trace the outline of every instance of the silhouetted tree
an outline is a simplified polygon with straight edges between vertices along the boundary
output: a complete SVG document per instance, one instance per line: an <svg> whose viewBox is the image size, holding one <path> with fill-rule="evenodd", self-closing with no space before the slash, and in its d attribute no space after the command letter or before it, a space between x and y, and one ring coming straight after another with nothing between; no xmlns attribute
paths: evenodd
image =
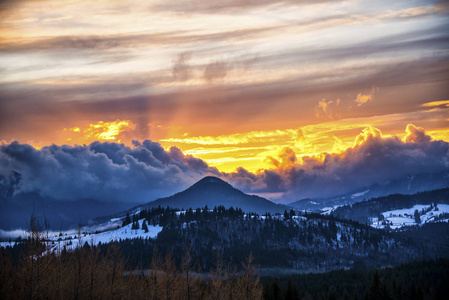
<svg viewBox="0 0 449 300"><path fill-rule="evenodd" d="M296 216L296 214L294 210L292 208L290 211L290 218L293 218L291 217Z"/></svg>
<svg viewBox="0 0 449 300"><path fill-rule="evenodd" d="M379 274L377 268L374 272L369 288L367 289L365 299L368 300L383 300L381 289L381 283Z"/></svg>
<svg viewBox="0 0 449 300"><path fill-rule="evenodd" d="M419 214L418 210L415 210L414 213L414 218L416 223L419 224L421 223L420 212Z"/></svg>
<svg viewBox="0 0 449 300"><path fill-rule="evenodd" d="M122 224L122 227L125 226L129 224L131 224L131 219L129 214L128 212Z"/></svg>
<svg viewBox="0 0 449 300"><path fill-rule="evenodd" d="M148 231L149 231L146 220L144 220L142 224L142 228L146 234Z"/></svg>
<svg viewBox="0 0 449 300"><path fill-rule="evenodd" d="M131 228L131 229L135 230L139 229L139 220L138 222L137 217L135 221L134 220Z"/></svg>

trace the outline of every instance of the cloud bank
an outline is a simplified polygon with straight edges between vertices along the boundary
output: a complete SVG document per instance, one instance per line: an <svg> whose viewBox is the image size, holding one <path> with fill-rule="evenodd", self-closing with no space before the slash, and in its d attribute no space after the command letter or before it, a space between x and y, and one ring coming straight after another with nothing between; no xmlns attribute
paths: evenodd
<svg viewBox="0 0 449 300"><path fill-rule="evenodd" d="M38 191L42 196L65 201L74 201L78 199L93 199L106 202L121 202L133 204L145 202L183 190L196 181L207 175L219 176L246 192L254 193L283 195L277 200L287 202L308 197L326 197L350 192L354 190L372 185L419 174L436 174L449 171L449 142L431 140L422 128L409 124L406 129L406 135L402 140L396 136L384 137L379 129L371 127L366 128L355 138L354 145L341 153L323 153L319 155L298 157L293 149L284 148L277 157L268 157L274 169L267 169L259 173L252 173L242 168L232 173L221 173L215 168L209 166L202 160L185 154L178 148L172 147L167 151L158 143L147 140L140 142L134 141L132 148L119 143L95 142L87 146L60 146L54 145L38 150L29 145L16 142L0 146L0 159L2 184L12 184L13 174L20 174L20 180L15 181L15 194Z"/></svg>
<svg viewBox="0 0 449 300"><path fill-rule="evenodd" d="M353 146L340 154L332 153L323 153L314 157L306 156L297 160L296 155L292 149L286 148L280 153L279 158L270 158L277 169L267 170L260 174L254 175L242 169L235 173L226 175L237 185L244 189L257 193L283 193L282 201L286 202L298 200L309 197L314 198L335 196L373 185L420 174L436 174L449 172L449 143L442 141L432 141L422 128L409 124L406 129L406 135L402 140L397 137L383 137L381 131L372 127L365 128L356 138Z"/></svg>
<svg viewBox="0 0 449 300"><path fill-rule="evenodd" d="M178 148L173 147L168 151L164 150L159 144L145 139L142 143L136 141L133 148L125 146L124 144L95 142L87 146L60 146L54 145L38 150L29 145L15 142L0 147L0 157L2 184L11 184L10 178L17 178L13 174L20 174L20 180L15 186L15 194L38 191L41 196L64 201L74 201L80 199L93 199L106 202L127 202L132 204L145 202L180 191L206 175L219 175L218 170L210 167L201 160L188 155L184 155Z"/></svg>

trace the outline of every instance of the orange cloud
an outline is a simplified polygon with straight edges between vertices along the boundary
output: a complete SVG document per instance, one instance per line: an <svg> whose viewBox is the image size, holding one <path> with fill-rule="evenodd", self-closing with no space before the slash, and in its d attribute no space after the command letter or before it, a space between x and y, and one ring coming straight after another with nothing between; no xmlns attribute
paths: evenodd
<svg viewBox="0 0 449 300"><path fill-rule="evenodd" d="M355 102L357 105L357 107L359 107L368 102L373 100L374 94L378 89L373 87L370 93L366 94L360 93L358 94L355 100Z"/></svg>
<svg viewBox="0 0 449 300"><path fill-rule="evenodd" d="M403 142L408 143L415 143L420 144L428 142L431 140L431 136L427 135L424 129L420 127L416 127L416 126L412 124L408 124L406 128L406 135L402 140Z"/></svg>
<svg viewBox="0 0 449 300"><path fill-rule="evenodd" d="M89 124L87 128L83 129L79 127L67 128L64 129L65 132L71 132L65 140L73 142L89 143L95 141L112 141L121 142L120 136L122 136L125 132L134 130L136 126L132 121L128 120L121 120L117 119L116 121L106 122L100 121L95 124Z"/></svg>
<svg viewBox="0 0 449 300"><path fill-rule="evenodd" d="M442 100L438 101L434 101L425 103L420 105L422 107L431 107L444 106L448 107L449 105L449 100Z"/></svg>
<svg viewBox="0 0 449 300"><path fill-rule="evenodd" d="M334 141L332 148L328 151L303 153L302 155L298 154L298 148L284 147L276 153L272 155L267 155L264 162L268 164L267 169L278 170L285 170L297 166L303 167L311 164L315 164L318 162L323 163L328 156L339 157L343 158L349 149L357 149L363 146L369 142L380 143L387 139L393 139L400 144L401 140L395 135L386 135L382 134L381 130L373 126L368 126L362 130L362 132L356 136L352 146L343 143L341 139L334 135L332 136ZM405 135L402 140L402 143L409 143L422 144L430 142L432 140L431 136L427 135L424 129L416 126L412 124L408 124L405 131ZM313 143L314 141L310 139L309 143Z"/></svg>
<svg viewBox="0 0 449 300"><path fill-rule="evenodd" d="M330 152L336 153L340 153L344 152L347 148L346 146L345 148L343 141L339 138L337 136L333 135L334 143L332 147L332 151Z"/></svg>
<svg viewBox="0 0 449 300"><path fill-rule="evenodd" d="M295 153L295 149L284 147L280 150L276 158L271 157L273 168L254 173L241 168L232 173L222 173L208 165L202 160L185 154L175 146L165 151L160 144L148 140L134 143L134 147L129 147L123 144L95 143L88 146L61 146L54 145L45 148L39 153L29 145L14 142L0 146L0 153L9 173L13 171L24 175L20 187L20 192L37 191L45 196L73 200L94 197L104 201L122 201L129 198L135 201L164 196L175 189L190 185L193 181L206 175L221 176L239 187L245 187L248 192L276 195L286 202L308 197L326 197L340 195L376 184L422 175L448 173L447 156L449 143L429 140L423 129L410 124L406 128L406 137L403 142L395 136L389 137L373 126L364 129L355 139L354 146L341 153L323 153L312 156L301 157ZM80 128L79 135L89 130L91 126ZM438 188L439 183L432 180L427 182ZM107 121L91 125L105 125ZM250 159L249 155L238 160ZM103 153L101 160L98 153Z"/></svg>
<svg viewBox="0 0 449 300"><path fill-rule="evenodd" d="M291 167L297 163L297 159L296 154L291 148L285 147L284 147L279 154L279 160L276 159L271 156L266 157L266 161L270 163L276 167L278 169L285 169Z"/></svg>
<svg viewBox="0 0 449 300"><path fill-rule="evenodd" d="M100 121L99 123L95 124L90 124L88 129L84 130L84 134L90 137L96 138L100 140L115 140L119 134L125 130L130 128L134 126L133 122L126 120L117 120L113 122L104 122Z"/></svg>
<svg viewBox="0 0 449 300"><path fill-rule="evenodd" d="M382 137L382 132L378 129L374 127L370 126L366 128L365 128L355 139L353 147L360 146L367 142L369 139L374 140L381 139Z"/></svg>
<svg viewBox="0 0 449 300"><path fill-rule="evenodd" d="M346 148L342 153L328 153L324 152L316 155L297 157L293 149L282 149L277 158L267 157L272 164L272 168L255 174L241 171L229 175L235 181L249 189L254 185L253 191L257 192L284 193L281 197L287 202L303 198L324 197L339 195L380 183L387 183L393 180L402 180L411 176L420 176L425 180L429 180L428 174L436 174L430 181L426 181L426 186L430 185L434 188L440 188L448 183L442 174L448 172L447 159L449 143L440 141L433 141L427 136L422 128L409 124L406 129L406 137L402 140L395 135L383 135L379 129L372 126L366 128L355 138L353 146ZM416 191L420 189L420 182L412 190ZM410 187L404 192L411 192Z"/></svg>
<svg viewBox="0 0 449 300"><path fill-rule="evenodd" d="M340 105L340 98L335 101L332 100L326 101L326 99L323 99L318 102L318 104L315 108L315 115L317 118L326 117L332 120L339 119L342 117L339 114L334 111L335 108Z"/></svg>
<svg viewBox="0 0 449 300"><path fill-rule="evenodd" d="M426 134L431 136L433 140L440 140L449 141L448 129L445 123L436 125L429 120L439 119L442 109L435 109L403 114L396 114L355 118L348 118L303 126L296 128L261 131L252 131L226 135L194 136L184 136L180 134L167 138L159 140L166 149L174 145L180 148L184 153L192 155L203 160L223 172L233 172L240 167L252 172L257 172L261 170L275 168L276 164L281 165L282 159L280 154L285 147L292 149L297 154L297 163L301 163L304 157L316 157L322 153L340 154L353 147L361 145L367 141L395 137L400 142L408 132L404 132L407 122L417 124L428 129ZM271 158L279 162L274 162Z"/></svg>
<svg viewBox="0 0 449 300"><path fill-rule="evenodd" d="M163 142L180 143L187 144L210 145L235 145L252 143L269 142L278 141L281 137L288 138L295 135L296 131L293 129L288 129L286 130L258 131L254 131L243 133L239 133L227 135L213 136L204 136L185 138L174 138L162 139L159 141Z"/></svg>

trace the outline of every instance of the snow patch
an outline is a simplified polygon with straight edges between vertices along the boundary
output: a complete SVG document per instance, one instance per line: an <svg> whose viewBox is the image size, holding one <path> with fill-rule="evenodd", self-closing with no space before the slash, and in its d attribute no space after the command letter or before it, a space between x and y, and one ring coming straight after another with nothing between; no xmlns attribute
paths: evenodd
<svg viewBox="0 0 449 300"><path fill-rule="evenodd" d="M384 221L379 221L372 217L372 222L371 226L377 228L385 228L387 223L391 229L395 229L400 228L404 226L414 226L427 223L437 222L441 222L446 220L438 220L438 216L444 213L449 213L449 204L437 204L437 208L432 208L431 210L420 216L421 223L419 224L415 222L414 213L417 209L420 213L424 210L428 210L430 207L430 205L417 204L410 208L406 208L383 212Z"/></svg>
<svg viewBox="0 0 449 300"><path fill-rule="evenodd" d="M363 196L364 195L370 191L369 188L368 190L361 192L352 194L351 197L352 199Z"/></svg>
<svg viewBox="0 0 449 300"><path fill-rule="evenodd" d="M97 245L100 243L104 244L120 240L140 238L146 239L149 238L154 239L162 231L163 227L156 225L157 226L147 225L149 232L145 232L142 228L142 226L144 219L138 221L139 223L139 229L131 229L132 223L116 229L99 233L85 232L78 236L75 234L51 235L46 243L49 251L50 252L54 250L62 250L65 246L67 250L72 250L82 246L86 243L90 245ZM10 245L13 246L14 242L11 243L7 242L1 242L0 246L5 247Z"/></svg>

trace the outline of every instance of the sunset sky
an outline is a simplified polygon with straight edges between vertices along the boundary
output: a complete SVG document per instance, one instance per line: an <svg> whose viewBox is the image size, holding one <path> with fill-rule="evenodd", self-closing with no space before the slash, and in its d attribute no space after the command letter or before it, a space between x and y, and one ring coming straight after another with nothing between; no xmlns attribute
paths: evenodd
<svg viewBox="0 0 449 300"><path fill-rule="evenodd" d="M371 184L381 177L363 178L357 183L348 178L361 178L346 167L361 153L368 154L359 159L368 161L373 152L371 147L383 149L380 166L396 154L411 164L394 176L402 176L415 171L448 171L449 165L449 3L445 1L347 1L197 0L143 1L109 0L86 1L78 0L13 0L0 2L0 107L1 175L7 178L11 171L29 172L20 188L24 191L36 189L51 196L51 185L43 188L38 181L47 174L72 173L57 152L72 153L77 149L98 155L102 152L116 172L123 171L143 188L138 197L151 200L186 187L204 175L217 175L229 180L246 191L262 194L277 202L349 191L349 184L359 187ZM103 177L92 171L92 162L82 155L85 167L76 178L90 178L71 188L97 190L95 183L119 190L120 173ZM36 171L28 159L32 157L50 157L57 167ZM162 162L160 167L132 153L140 149L151 152L152 157ZM130 176L134 167L128 157L133 157L142 169L137 177ZM329 180L334 188L326 194L318 191ZM121 156L115 160L108 150L97 149L112 146ZM166 160L157 156L155 150L168 156ZM343 169L354 175L343 177ZM319 165L325 172L315 174ZM94 197L93 192L79 197ZM179 179L167 180L168 175ZM58 181L55 186L66 186Z"/></svg>

